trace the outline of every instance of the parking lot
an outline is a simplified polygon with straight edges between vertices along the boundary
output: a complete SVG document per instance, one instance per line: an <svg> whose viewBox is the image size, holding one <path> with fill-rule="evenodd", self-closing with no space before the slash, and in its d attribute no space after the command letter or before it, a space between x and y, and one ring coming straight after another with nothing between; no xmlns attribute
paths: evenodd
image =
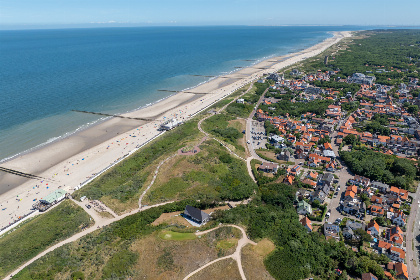
<svg viewBox="0 0 420 280"><path fill-rule="evenodd" d="M265 144L267 143L267 138L265 134L264 122L253 121L251 123L251 132L250 130L251 136L252 146L254 149L265 148Z"/></svg>

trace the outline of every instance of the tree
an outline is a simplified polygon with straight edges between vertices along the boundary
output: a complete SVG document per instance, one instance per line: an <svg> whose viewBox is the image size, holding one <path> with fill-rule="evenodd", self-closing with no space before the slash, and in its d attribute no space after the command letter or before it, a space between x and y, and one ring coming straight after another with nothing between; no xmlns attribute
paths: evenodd
<svg viewBox="0 0 420 280"><path fill-rule="evenodd" d="M323 145L325 143L331 143L331 140L329 136L327 135L325 135L325 136L319 139L318 144L319 145Z"/></svg>
<svg viewBox="0 0 420 280"><path fill-rule="evenodd" d="M357 141L357 137L355 135L351 134L348 135L343 138L343 141L348 145L355 145L353 144Z"/></svg>
<svg viewBox="0 0 420 280"><path fill-rule="evenodd" d="M411 114L415 114L416 115L418 113L419 109L417 105L409 105L407 109L407 112Z"/></svg>
<svg viewBox="0 0 420 280"><path fill-rule="evenodd" d="M361 243L364 242L370 242L372 239L371 235L369 234L365 231L361 229L356 229L354 232L355 236L358 238Z"/></svg>

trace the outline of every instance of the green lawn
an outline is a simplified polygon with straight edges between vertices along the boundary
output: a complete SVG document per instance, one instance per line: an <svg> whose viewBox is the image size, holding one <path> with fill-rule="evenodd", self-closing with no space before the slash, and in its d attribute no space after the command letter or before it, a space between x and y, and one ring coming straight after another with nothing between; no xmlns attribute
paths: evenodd
<svg viewBox="0 0 420 280"><path fill-rule="evenodd" d="M55 208L46 213L36 217L0 239L0 278L4 277L8 273L9 273L25 262L34 257L45 249L53 244L70 236L77 232L81 231L81 227L90 225L90 217L85 211L69 200L63 202Z"/></svg>
<svg viewBox="0 0 420 280"><path fill-rule="evenodd" d="M161 239L168 240L182 241L183 240L192 240L196 238L196 235L192 233L184 233L169 231L161 231L158 235Z"/></svg>

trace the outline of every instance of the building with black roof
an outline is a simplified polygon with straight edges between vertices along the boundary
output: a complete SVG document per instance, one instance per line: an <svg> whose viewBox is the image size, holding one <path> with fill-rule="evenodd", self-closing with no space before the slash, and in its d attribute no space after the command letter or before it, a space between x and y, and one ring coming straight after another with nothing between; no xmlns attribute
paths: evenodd
<svg viewBox="0 0 420 280"><path fill-rule="evenodd" d="M184 214L186 217L187 218L192 220L197 223L202 224L208 222L210 218L210 215L204 212L197 208L187 205L185 209Z"/></svg>

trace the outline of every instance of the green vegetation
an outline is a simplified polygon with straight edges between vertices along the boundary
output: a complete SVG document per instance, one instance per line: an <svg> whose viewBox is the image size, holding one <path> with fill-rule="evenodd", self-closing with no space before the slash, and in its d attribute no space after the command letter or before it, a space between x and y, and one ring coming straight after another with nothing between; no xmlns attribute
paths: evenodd
<svg viewBox="0 0 420 280"><path fill-rule="evenodd" d="M233 102L226 108L227 113L243 118L247 118L249 116L253 109L254 105L250 104L244 104Z"/></svg>
<svg viewBox="0 0 420 280"><path fill-rule="evenodd" d="M53 279L58 275L80 275L81 272L86 279L125 279L135 274L132 268L139 256L129 248L134 241L161 229L166 225L156 226L149 225L163 213L166 213L184 210L186 205L191 205L203 209L209 207L214 207L214 204L207 204L199 203L193 200L185 200L177 203L172 203L140 212L127 217L108 226L99 231L88 235L75 242L63 246L46 255L33 263L12 278L15 279L25 279L38 280ZM168 257L161 259L162 266L168 259ZM5 259L12 261L14 258L2 258L2 265ZM3 248L8 245L2 245ZM207 225L211 226L211 222Z"/></svg>
<svg viewBox="0 0 420 280"><path fill-rule="evenodd" d="M186 240L191 240L196 238L195 234L191 233L184 233L171 231L163 230L165 231L161 231L158 236L162 239L167 240L175 240L179 241Z"/></svg>
<svg viewBox="0 0 420 280"><path fill-rule="evenodd" d="M136 205L143 185L150 173L143 171L162 155L174 152L182 147L186 142L195 138L198 132L196 121L189 121L183 125L165 134L127 159L123 161L80 190L75 192L73 196L77 199L83 196L93 199L103 200L110 199L116 200L122 204L132 203Z"/></svg>
<svg viewBox="0 0 420 280"><path fill-rule="evenodd" d="M42 215L36 217L0 239L0 276L1 278L25 262L34 257L48 247L78 232L83 228L92 224L89 215L82 209L71 201L64 201L55 208Z"/></svg>
<svg viewBox="0 0 420 280"><path fill-rule="evenodd" d="M410 160L402 158L397 158L396 156L379 153L366 148L360 149L353 149L353 151L341 151L340 156L354 173L367 177L373 180L379 181L405 189L408 189L413 182L417 175L417 169Z"/></svg>
<svg viewBox="0 0 420 280"><path fill-rule="evenodd" d="M244 136L239 130L233 127L229 127L229 122L237 118L226 114L217 114L205 120L202 125L203 129L208 132L214 134L219 137L224 141L232 145L237 149L241 151L245 151L245 148L243 146L239 145L237 140Z"/></svg>
<svg viewBox="0 0 420 280"><path fill-rule="evenodd" d="M259 187L258 198L253 200L251 204L239 206L228 211L216 211L214 218L223 223L231 223L242 224L247 227L247 234L253 239L259 239L268 238L274 242L276 248L265 260L265 265L270 274L277 279L285 279L290 280L307 278L311 276L317 276L321 279L340 279L334 270L338 268L359 277L365 272L372 272L381 279L385 277L382 269L377 261L371 260L371 256L362 250L358 253L353 252L350 248L346 247L343 242L337 242L333 240L326 241L324 237L317 232L309 233L300 224L293 203L296 189L291 186L258 180ZM256 163L251 161L252 166Z"/></svg>
<svg viewBox="0 0 420 280"><path fill-rule="evenodd" d="M352 112L356 111L359 107L359 102L357 101L351 101L353 102L349 102L341 104L341 109L348 112Z"/></svg>
<svg viewBox="0 0 420 280"><path fill-rule="evenodd" d="M271 116L277 116L281 115L284 116L287 112L290 116L299 117L308 112L314 113L318 116L324 115L326 110L328 106L332 104L332 100L319 100L308 102L309 103L299 102L293 103L289 100L282 100L278 102L270 105L262 104L258 107ZM276 109L273 110L269 110L268 107L272 107Z"/></svg>
<svg viewBox="0 0 420 280"><path fill-rule="evenodd" d="M250 197L257 186L248 175L245 162L230 155L223 146L214 140L207 140L200 146L201 152L192 156L176 158L175 163L162 166L160 170L161 174L165 174L165 176L159 176L146 197L147 202L155 203L175 199L187 198L214 201L220 201L225 199L232 200L241 200Z"/></svg>
<svg viewBox="0 0 420 280"><path fill-rule="evenodd" d="M341 96L345 96L346 94L350 92L350 93L354 94L360 90L360 85L358 84L349 84L344 82L326 81L321 81L317 80L311 83L314 84L312 85L322 88L332 88L341 92Z"/></svg>
<svg viewBox="0 0 420 280"><path fill-rule="evenodd" d="M370 122L364 123L362 130L371 132L372 134L376 134L381 135L388 136L392 133L391 132L390 128L386 127L389 123L389 118L387 115L375 114Z"/></svg>

